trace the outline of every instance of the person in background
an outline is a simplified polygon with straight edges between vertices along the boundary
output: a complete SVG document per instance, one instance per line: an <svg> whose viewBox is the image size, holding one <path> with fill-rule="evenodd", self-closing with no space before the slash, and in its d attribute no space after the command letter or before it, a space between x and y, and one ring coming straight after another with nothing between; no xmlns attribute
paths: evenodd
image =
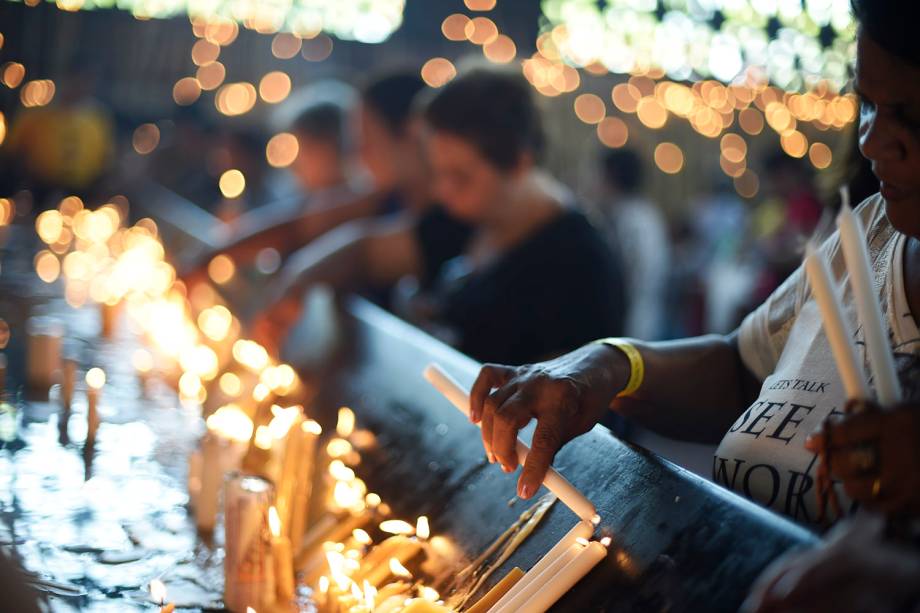
<svg viewBox="0 0 920 613"><path fill-rule="evenodd" d="M273 298L256 325L257 339L274 347L299 316L305 288L324 283L339 291L373 287L391 287L407 275L417 279L418 292L407 301L408 318L476 359L518 362L559 354L593 337L622 330L623 292L620 266L598 232L575 207L569 192L538 165L543 143L542 126L529 84L517 73L481 68L462 74L434 94L423 107L423 131L432 174L431 196L444 203L417 219L407 215L384 222L373 220L344 226L303 250L287 265Z"/></svg>
<svg viewBox="0 0 920 613"><path fill-rule="evenodd" d="M665 328L666 292L670 267L670 249L667 228L660 210L655 204L641 194L643 179L643 164L637 153L630 149L609 149L601 155L602 190L603 208L609 221L608 240L621 255L625 282L625 294L628 299L625 331L628 336L649 340L661 339Z"/></svg>
<svg viewBox="0 0 920 613"><path fill-rule="evenodd" d="M313 99L289 122L298 142L298 155L291 167L307 197L256 209L217 239L218 246L198 256L183 276L188 283L196 283L205 279L207 263L218 253L227 254L239 264L246 265L253 262L264 249L273 249L286 256L339 225L356 219L394 213L404 208L423 208L424 179L408 168L417 168L422 164L416 141L409 134L412 100L425 86L420 77L413 73L398 72L384 75L369 82L362 92L357 110L358 137L360 160L371 176L372 188L367 190L349 171L349 153L352 148L352 122L341 100Z"/></svg>

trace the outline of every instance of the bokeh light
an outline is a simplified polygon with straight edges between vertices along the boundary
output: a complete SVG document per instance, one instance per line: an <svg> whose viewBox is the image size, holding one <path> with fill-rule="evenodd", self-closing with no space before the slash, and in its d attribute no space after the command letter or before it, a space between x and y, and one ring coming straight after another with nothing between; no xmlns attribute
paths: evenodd
<svg viewBox="0 0 920 613"><path fill-rule="evenodd" d="M445 58L437 57L428 60L421 68L421 76L427 85L434 88L441 87L453 79L457 73L456 69L453 64Z"/></svg>
<svg viewBox="0 0 920 613"><path fill-rule="evenodd" d="M668 142L663 142L656 146L654 153L654 158L656 166L663 172L670 174L676 174L680 172L683 167L684 161L684 156L682 150L676 144Z"/></svg>
<svg viewBox="0 0 920 613"><path fill-rule="evenodd" d="M286 167L293 163L299 152L299 144L295 135L286 132L274 135L269 141L266 146L266 158L268 163L272 166L278 168Z"/></svg>
<svg viewBox="0 0 920 613"><path fill-rule="evenodd" d="M616 117L607 117L597 124L597 132L600 142L604 145L611 148L618 148L624 146L628 140L629 134L627 125L620 119Z"/></svg>
<svg viewBox="0 0 920 613"><path fill-rule="evenodd" d="M243 193L246 184L245 177L241 171L236 169L231 169L223 172L219 180L219 188L224 197L230 199L239 197Z"/></svg>

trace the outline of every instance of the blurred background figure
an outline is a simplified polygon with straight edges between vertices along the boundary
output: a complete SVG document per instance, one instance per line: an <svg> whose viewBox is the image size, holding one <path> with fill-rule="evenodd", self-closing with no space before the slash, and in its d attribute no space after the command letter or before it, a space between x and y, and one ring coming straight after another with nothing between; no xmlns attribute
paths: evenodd
<svg viewBox="0 0 920 613"><path fill-rule="evenodd" d="M665 221L659 207L643 194L644 166L639 156L633 149L611 149L602 154L600 161L602 180L602 208L607 217L609 242L618 250L623 263L624 291L628 305L624 329L627 336L649 340L657 340L664 337L666 328L666 292L670 269L671 246Z"/></svg>
<svg viewBox="0 0 920 613"><path fill-rule="evenodd" d="M432 208L418 219L410 217L347 226L300 252L287 267L274 294L275 302L258 321L258 339L275 347L298 318L305 288L326 283L336 289L389 289L406 276L396 307L399 314L478 360L521 363L539 356L552 356L601 336L622 333L625 300L620 265L599 233L573 205L571 193L538 165L544 141L542 122L526 81L509 71L480 68L462 74L424 102L425 142L432 173L430 193L445 205Z"/></svg>

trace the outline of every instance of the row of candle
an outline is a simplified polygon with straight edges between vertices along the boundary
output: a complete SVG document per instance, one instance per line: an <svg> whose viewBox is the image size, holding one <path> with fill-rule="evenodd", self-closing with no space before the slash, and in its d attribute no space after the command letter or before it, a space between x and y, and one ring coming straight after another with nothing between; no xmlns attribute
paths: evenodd
<svg viewBox="0 0 920 613"><path fill-rule="evenodd" d="M35 225L54 253L64 255L65 280L77 287L83 284L106 289L89 293L100 303L103 336L111 335L122 301L134 325L158 355L156 360L145 350L138 350L132 359L144 389L154 367L172 381L184 402L205 406L205 434L189 461L189 494L198 527L207 532L216 526L221 486L230 487L227 476L240 469L249 455L261 459L247 468L263 475L271 491L272 506L255 520L230 520L235 512L225 508L225 541L240 544L242 534L256 529L265 534L271 562L259 587L261 597L239 596L238 566L245 559L227 555L227 604L236 610L291 600L295 592L294 559L305 560L304 569L311 572L318 556L326 573L313 574L323 610L354 613L446 611L435 589L405 581L413 576L404 565L423 552L429 571L437 570L440 553L430 540L426 517L419 518L415 527L399 520L382 520L378 528L393 535L375 546L364 526L385 516L387 507L356 476L345 460L360 461L350 438L354 433L354 414L348 408L340 411L336 435L326 447L332 495L327 506L329 514L313 523L309 531L305 512L309 505L315 447L322 430L304 415L301 407L272 404L269 423L253 425L260 407L296 391L299 382L291 366L276 363L259 344L240 337L240 324L208 286L198 286L189 294L166 262L154 225L149 219L132 228L121 228L117 207L105 206L93 213L76 206L74 199L64 199L59 211L42 215ZM527 574L517 571L496 586L478 606L491 611L544 610L607 554L605 544L587 541L598 518L592 504L559 474L552 470L545 484L584 519ZM88 442L96 436L101 369L88 372ZM449 385L440 387L459 408L469 407L466 395L447 377ZM65 362L62 395L72 399L72 368ZM47 350L35 352L38 372L51 363ZM137 269L156 272L153 283L137 283ZM227 491L224 496L225 507L241 500ZM54 335L34 335L46 344L55 344ZM77 237L62 248L69 227ZM519 441L522 462L529 450ZM322 543L311 556L310 544Z"/></svg>

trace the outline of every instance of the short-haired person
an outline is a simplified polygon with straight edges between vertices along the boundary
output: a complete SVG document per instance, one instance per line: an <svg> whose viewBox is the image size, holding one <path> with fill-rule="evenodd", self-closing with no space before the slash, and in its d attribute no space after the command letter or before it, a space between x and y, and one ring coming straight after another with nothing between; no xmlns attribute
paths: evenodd
<svg viewBox="0 0 920 613"><path fill-rule="evenodd" d="M435 93L423 108L423 131L433 196L441 204L420 216L352 224L332 232L296 255L284 271L274 299L256 325L257 338L271 345L277 342L299 315L304 289L320 282L339 290L391 287L407 275L418 279L419 291L408 301L413 321L444 338L475 359L519 363L562 353L608 330L620 330L623 313L619 265L599 234L573 205L569 192L538 165L543 141L542 126L529 84L517 73L485 68L468 71Z"/></svg>
<svg viewBox="0 0 920 613"><path fill-rule="evenodd" d="M217 239L218 245L199 256L184 278L192 283L204 277L207 261L219 252L229 255L240 264L249 264L267 247L287 255L337 226L354 220L423 206L418 195L426 189L427 178L401 170L419 166L421 158L410 129L413 99L425 86L418 74L400 71L385 74L370 80L360 93L356 110L350 102L349 87L339 83L323 83L303 93L305 99L296 116L290 119L288 128L298 141L298 154L290 168L307 195L303 206L268 205L247 213L241 222ZM372 184L370 192L351 177L348 169L356 133L359 159L371 176Z"/></svg>
<svg viewBox="0 0 920 613"><path fill-rule="evenodd" d="M515 440L519 430L535 417L537 423L532 446L517 487L523 498L533 497L560 446L588 430L610 409L672 438L720 443L713 459L713 479L720 484L800 522L820 527L814 480L820 462L814 451L826 444L832 449L834 488L846 512L859 505L894 513L917 513L920 509L920 339L917 323L920 312L920 38L916 35L918 4L890 0L854 0L859 27L855 87L861 98L860 146L881 181L881 192L864 201L856 211L867 231L866 239L906 404L844 418L846 399L817 307L801 267L732 333L659 343L633 341L589 344L557 359L520 367L484 365L470 395L472 419L481 423L485 452L509 470L517 467ZM835 232L821 247L831 262L838 286L847 284L839 239ZM808 439L829 417L830 440ZM842 299L852 321L856 320L852 292L848 285ZM855 339L860 359L868 371L861 328ZM639 362L644 363L644 379L638 382Z"/></svg>

